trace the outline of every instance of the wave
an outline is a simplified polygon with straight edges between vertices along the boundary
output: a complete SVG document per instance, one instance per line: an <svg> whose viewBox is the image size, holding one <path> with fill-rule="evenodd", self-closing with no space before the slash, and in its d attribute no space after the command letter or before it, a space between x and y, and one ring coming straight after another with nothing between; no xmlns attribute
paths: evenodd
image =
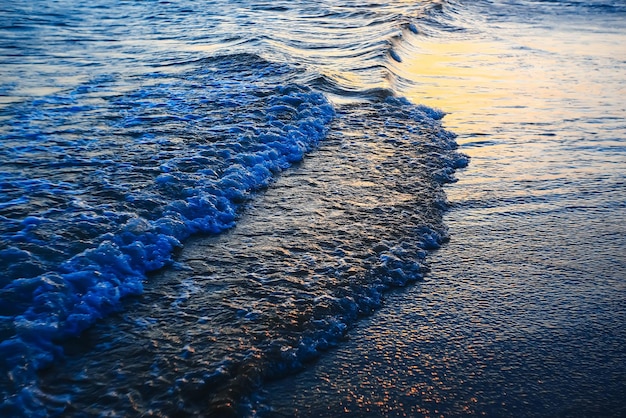
<svg viewBox="0 0 626 418"><path fill-rule="evenodd" d="M58 67L69 72L55 80L51 93L30 94L30 85L38 83L42 71L36 62L28 80L11 79L1 90L10 99L0 107L0 200L0 370L9 377L0 387L5 400L0 411L10 416L46 414L49 406L39 386L40 372L64 356L65 343L122 307L123 298L143 293L148 274L175 264L176 255L191 235L217 235L234 227L246 202L256 193L268 187L282 171L298 162L332 132L346 133L366 127L368 119L375 120L386 147L419 148L424 155L401 163L424 172L426 192L417 200L432 217L410 224L412 242L396 243L391 239L367 248L376 267L365 268L358 279L340 269L325 272L340 279L340 286L322 290L308 302L308 328L284 331L295 336L283 351L277 344L262 348L253 362L217 362L197 376L190 372L169 390L180 393L186 405L195 390L185 382L203 380L202 390L215 385L211 408L222 408L248 393L252 381L288 371L340 339L348 326L380 303L381 292L423 277L423 249L436 248L447 236L439 220L444 205L438 184L453 180L453 171L468 161L454 151L454 136L441 128L442 112L396 98L393 79L398 77L394 62L403 61L397 47L403 36L420 34L419 19L442 10L442 1L396 6L381 2L362 7L351 3L327 6L273 2L242 10L229 9L218 19L193 7L163 3L170 15L146 4L149 14L134 4L127 16L117 16L128 25L115 25L109 35L94 25L92 36L67 39L66 32L82 23L72 20L60 25L65 15L48 4L43 22L22 22L31 30L41 30L43 38L51 37L49 58L64 55ZM16 48L28 56L47 56L40 48L33 48L20 25L0 28L15 45L0 44L5 58ZM155 43L139 41L122 32L124 26L134 28ZM121 46L113 64L105 62L110 53L109 41ZM95 48L92 57L70 49L83 44ZM85 16L87 22L107 8L94 5ZM216 42L207 54L198 44ZM88 66L95 73L86 78L82 72ZM236 374L242 367L256 372ZM145 35L149 27L158 34Z"/></svg>
<svg viewBox="0 0 626 418"><path fill-rule="evenodd" d="M43 388L69 416L90 410L142 414L155 409L166 415L246 416L253 410L255 392L263 382L295 372L343 340L356 321L380 307L384 292L422 279L428 269L425 263L426 252L439 247L448 237L441 216L447 205L440 183L452 181L454 169L467 163L467 158L455 152L454 135L440 128L441 112L391 97L381 102L339 105L325 141L297 167L282 175L247 208L236 229L212 238L191 240L177 259L180 269L166 269L150 277L145 293L134 303L127 304L123 315L116 315L86 331L79 340L65 345L71 351L79 350L63 366L42 374ZM88 382L114 382L94 387ZM71 402L62 401L71 394Z"/></svg>
<svg viewBox="0 0 626 418"><path fill-rule="evenodd" d="M98 320L118 308L122 297L141 293L145 274L171 264L174 251L193 233L217 234L234 226L239 207L253 192L268 186L276 174L298 161L325 136L335 111L323 96L304 86L282 85L272 77L290 71L252 55L219 56L206 60L195 70L175 77L152 74L154 84L110 100L107 107L84 106L93 89L81 87L67 95L46 98L30 104L38 109L9 109L23 117L3 138L0 152L5 163L0 174L4 200L0 219L3 223L1 261L3 286L0 293L3 341L0 345L3 369L10 372L13 386L24 391L34 379L33 372L46 366L62 351L56 342L78 334ZM101 122L90 139L68 139L82 135L67 127L78 111L84 120ZM30 138L26 144L14 146L20 138ZM107 115L105 125L100 121L102 113Z"/></svg>

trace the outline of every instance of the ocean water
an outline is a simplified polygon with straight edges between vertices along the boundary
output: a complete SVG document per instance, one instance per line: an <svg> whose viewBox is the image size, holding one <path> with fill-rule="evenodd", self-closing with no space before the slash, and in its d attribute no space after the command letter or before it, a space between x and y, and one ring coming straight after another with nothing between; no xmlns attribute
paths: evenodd
<svg viewBox="0 0 626 418"><path fill-rule="evenodd" d="M94 1L16 2L0 6L0 295L0 416L426 416L437 415L542 416L623 416L626 412L625 231L625 155L626 7L617 0L578 1L250 2Z"/></svg>
<svg viewBox="0 0 626 418"><path fill-rule="evenodd" d="M401 88L410 99L447 110L443 126L457 133L461 151L471 157L470 165L457 174L459 182L445 187L450 207L444 218L451 240L428 257L432 269L423 282L387 296L382 309L349 332L349 341L297 376L270 384L264 394L276 417L388 416L617 417L626 416L626 251L626 199L625 94L626 64L624 4L614 2L504 2L464 2L449 9L448 21L462 30L404 44L409 56L398 69L415 81Z"/></svg>

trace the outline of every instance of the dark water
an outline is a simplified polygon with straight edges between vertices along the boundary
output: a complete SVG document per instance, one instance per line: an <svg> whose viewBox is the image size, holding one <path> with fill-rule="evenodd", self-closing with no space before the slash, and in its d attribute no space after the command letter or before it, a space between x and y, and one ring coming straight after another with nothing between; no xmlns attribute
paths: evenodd
<svg viewBox="0 0 626 418"><path fill-rule="evenodd" d="M1 7L0 199L0 333L2 413L8 416L403 416L484 414L492 416L623 416L626 373L624 369L624 161L624 6L616 2L415 2L381 3L101 2L14 3ZM469 160L455 150L457 140L473 161L454 186L441 187Z"/></svg>

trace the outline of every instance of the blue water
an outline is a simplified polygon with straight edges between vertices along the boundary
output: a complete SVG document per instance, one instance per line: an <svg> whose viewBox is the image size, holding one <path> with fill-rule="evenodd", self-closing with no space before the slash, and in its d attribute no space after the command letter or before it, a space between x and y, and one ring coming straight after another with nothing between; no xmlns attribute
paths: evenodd
<svg viewBox="0 0 626 418"><path fill-rule="evenodd" d="M430 267L452 299L457 286L475 285L488 269L476 261L485 258L494 278L511 275L510 266L523 266L537 256L535 252L508 260L503 254L521 254L554 236L566 245L544 248L547 259L561 259L554 286L570 283L580 270L580 240L595 254L582 270L604 278L588 291L602 296L579 309L607 312L598 323L623 323L624 264L619 220L624 214L623 80L625 59L618 51L625 6L615 1L561 2L557 1L348 3L102 2L15 2L0 7L0 331L1 413L7 416L259 416L336 413L342 409L307 409L319 389L313 381L291 381L296 371L314 373L340 349L346 370L363 349L367 358L388 343L380 326L362 318L384 318L390 306L402 311L413 302L385 294L426 278ZM372 409L373 402L345 403L344 387L324 395L324 406L340 405L359 415L434 414L422 401L440 396L436 391L402 399L404 408ZM433 55L492 73L493 79L473 84L457 72L420 67L429 44L452 41L469 43L455 53L436 48ZM449 368L457 395L489 403L496 398L481 381L461 391L467 370ZM547 299L538 266L535 304L569 306L573 289L569 286ZM520 411L483 407L461 409L444 403L439 408L449 414L471 413L506 414ZM624 351L612 349L578 372L620 362ZM472 160L467 177L444 194L444 187L470 159L456 150L457 140ZM365 363L371 375L412 368L374 361ZM432 328L454 336L466 325L450 318ZM407 338L403 326L392 326L414 351L429 346L429 340ZM373 347L351 344L346 338L358 339L363 326L375 334ZM624 388L623 369L615 366L616 383L608 389L617 397ZM466 309L443 300L436 309L444 315ZM624 342L624 328L615 326L611 348ZM489 320L506 327L495 302ZM285 385L267 393L268 382L281 378ZM605 415L620 414L612 397ZM605 343L594 333L588 334L589 344ZM515 234L520 240L505 242L499 234ZM585 83L573 83L586 77L590 67L597 72ZM471 306L471 298L459 291L457 298ZM427 255L449 240L453 239L434 257ZM583 415L595 410L583 399ZM519 282L500 281L498 286L519 286ZM596 237L615 236L611 245ZM448 227L443 221L453 202ZM474 248L470 257L458 248ZM555 366L567 374L567 364Z"/></svg>

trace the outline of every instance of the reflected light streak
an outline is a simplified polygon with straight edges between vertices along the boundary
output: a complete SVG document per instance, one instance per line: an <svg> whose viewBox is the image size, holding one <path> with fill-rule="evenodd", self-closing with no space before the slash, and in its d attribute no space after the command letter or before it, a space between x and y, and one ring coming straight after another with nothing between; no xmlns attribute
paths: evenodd
<svg viewBox="0 0 626 418"><path fill-rule="evenodd" d="M509 113L513 108L509 98L516 90L520 90L520 81L511 80L510 68L502 64L502 52L496 43L460 40L447 43L428 40L419 40L419 51L405 61L399 71L401 76L414 81L405 94L413 101L445 110L448 114L445 119L446 125L459 134L472 135L492 133L492 124L487 120L479 120L475 116L476 109L480 109L484 118L498 116L505 107ZM517 102L517 109L527 109L538 104L534 96L528 95ZM541 81L536 81L531 85L524 83L522 88L526 91L540 89Z"/></svg>
<svg viewBox="0 0 626 418"><path fill-rule="evenodd" d="M595 161L598 156L593 149L580 149L583 140L594 140L600 120L606 122L604 129L623 131L616 105L622 101L623 87L605 76L601 69L607 67L619 69L623 53L619 47L621 35L607 33L600 39L598 34L580 32L574 42L571 30L549 35L543 28L530 27L512 32L505 25L500 32L504 39L465 38L455 37L432 39L416 36L407 37L400 55L406 58L395 66L397 89L412 101L444 110L447 114L443 122L446 127L459 135L458 142L473 160L471 166L482 173L481 178L467 180L494 184L504 178L528 181L529 175L537 181L559 178L572 161L561 153L556 153L554 143L569 144L581 160L585 158ZM590 44L603 51L593 60L588 59ZM602 156L604 169L610 171L616 169L615 163ZM497 164L504 158L517 164ZM527 187L518 194L530 193Z"/></svg>

